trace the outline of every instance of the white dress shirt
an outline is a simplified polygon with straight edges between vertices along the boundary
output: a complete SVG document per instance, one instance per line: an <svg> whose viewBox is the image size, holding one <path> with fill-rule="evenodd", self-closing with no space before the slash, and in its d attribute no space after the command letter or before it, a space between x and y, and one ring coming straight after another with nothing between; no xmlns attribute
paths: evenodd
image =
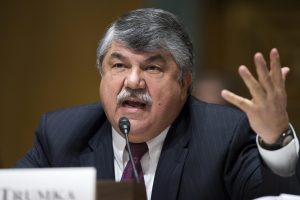
<svg viewBox="0 0 300 200"><path fill-rule="evenodd" d="M152 190L156 169L161 152L163 144L170 126L165 129L162 133L157 136L149 141L146 142L149 150L147 153L145 153L141 160L142 169L143 169L145 185L146 187L147 199L151 199ZM115 180L120 181L125 167L129 159L128 153L125 149L126 143L125 139L112 128L112 135L114 155L114 160Z"/></svg>
<svg viewBox="0 0 300 200"><path fill-rule="evenodd" d="M295 168L298 157L299 146L298 139L295 133L292 127L295 138L286 146L278 150L272 151L266 150L259 146L258 139L256 141L258 148L260 154L263 160L270 169L275 173L282 176L287 176L291 175L295 173ZM144 175L145 186L146 186L147 199L150 200L151 198L152 191L155 174L158 162L161 152L163 144L170 126L160 134L151 140L146 142L149 150L141 159L141 163ZM129 159L128 153L125 148L126 144L125 139L112 128L112 134L114 157L114 163L115 179L118 183L121 179L123 171Z"/></svg>

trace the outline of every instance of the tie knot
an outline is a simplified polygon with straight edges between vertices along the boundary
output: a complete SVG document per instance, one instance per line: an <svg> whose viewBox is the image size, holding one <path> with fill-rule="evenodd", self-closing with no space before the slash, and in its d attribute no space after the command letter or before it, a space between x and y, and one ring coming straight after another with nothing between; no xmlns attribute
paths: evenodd
<svg viewBox="0 0 300 200"><path fill-rule="evenodd" d="M144 154L148 151L148 147L146 143L144 142L142 143L130 143L130 145L132 156L135 159L140 160Z"/></svg>

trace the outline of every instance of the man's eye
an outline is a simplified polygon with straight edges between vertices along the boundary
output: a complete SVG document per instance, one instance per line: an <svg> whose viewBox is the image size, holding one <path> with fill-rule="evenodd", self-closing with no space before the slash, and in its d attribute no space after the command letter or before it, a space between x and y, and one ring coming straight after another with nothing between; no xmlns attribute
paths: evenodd
<svg viewBox="0 0 300 200"><path fill-rule="evenodd" d="M120 63L116 63L115 65L114 63L112 67L115 68L122 68L126 67L124 64Z"/></svg>
<svg viewBox="0 0 300 200"><path fill-rule="evenodd" d="M150 72L155 72L153 73L157 72L160 72L161 70L161 68L157 66L153 65L149 66L148 67L147 65L146 70Z"/></svg>

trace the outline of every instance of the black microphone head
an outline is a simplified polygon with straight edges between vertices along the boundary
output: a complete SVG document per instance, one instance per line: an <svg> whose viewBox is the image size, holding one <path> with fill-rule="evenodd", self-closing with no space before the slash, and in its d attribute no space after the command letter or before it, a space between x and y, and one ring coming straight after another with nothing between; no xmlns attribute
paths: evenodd
<svg viewBox="0 0 300 200"><path fill-rule="evenodd" d="M119 128L122 132L124 134L128 134L130 130L130 120L129 122L128 118L124 117L121 117L119 120Z"/></svg>

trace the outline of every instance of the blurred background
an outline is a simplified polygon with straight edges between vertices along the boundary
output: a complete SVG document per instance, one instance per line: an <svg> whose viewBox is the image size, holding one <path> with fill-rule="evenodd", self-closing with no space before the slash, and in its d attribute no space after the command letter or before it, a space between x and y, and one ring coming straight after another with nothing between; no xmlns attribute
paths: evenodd
<svg viewBox="0 0 300 200"><path fill-rule="evenodd" d="M290 0L281 1L275 0L189 0L182 1L177 0L89 0L85 1L75 0L46 1L30 0L25 1L11 0L0 0L0 111L0 167L4 168L12 166L32 145L35 129L42 113L60 108L99 101L98 88L100 79L95 64L97 44L107 26L118 16L130 10L142 7L154 7L166 9L176 14L181 18L192 37L195 47L196 62L195 66L197 83L201 83L205 77L209 77L222 83L226 87L244 96L250 97L238 75L237 69L240 64L246 64L254 73L253 54L258 51L264 53L267 58L271 48L275 47L279 49L283 65L292 68L287 81L288 105L291 121L299 134L300 132L299 94L300 66L300 1ZM212 96L220 97L213 91L220 91L207 86L200 94L213 92ZM210 102L204 96L200 97Z"/></svg>

